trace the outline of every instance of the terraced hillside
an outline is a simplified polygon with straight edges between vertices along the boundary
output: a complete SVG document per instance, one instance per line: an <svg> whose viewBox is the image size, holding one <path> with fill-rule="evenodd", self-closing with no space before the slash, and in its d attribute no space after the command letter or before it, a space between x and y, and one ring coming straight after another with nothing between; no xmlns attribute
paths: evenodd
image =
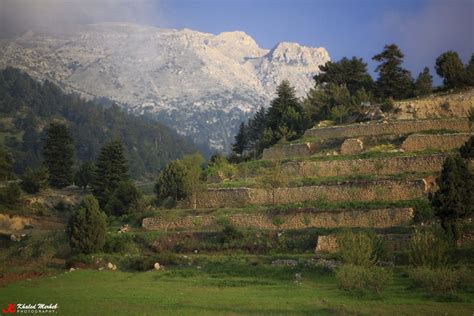
<svg viewBox="0 0 474 316"><path fill-rule="evenodd" d="M142 226L145 230L165 232L167 236L174 236L180 246L186 248L186 237L206 234L225 235L225 229L229 225L248 231L256 246L271 240L277 243L284 239L285 248L276 251L289 252L297 251L322 253L335 251L334 234L346 228L373 228L395 249L399 249L406 242L413 223L425 220L431 211L428 196L436 190L436 177L442 168L444 160L455 152L473 134L474 130L467 118L386 121L311 129L307 131L304 138L293 143L277 145L264 151L262 160L246 162L238 165L237 175L229 179L216 179L191 203L180 205L181 209L159 210L155 216L143 219ZM210 246L198 242L193 244L197 251L208 251ZM262 251L261 247L251 247L241 244L248 251ZM265 250L275 249L269 246Z"/></svg>

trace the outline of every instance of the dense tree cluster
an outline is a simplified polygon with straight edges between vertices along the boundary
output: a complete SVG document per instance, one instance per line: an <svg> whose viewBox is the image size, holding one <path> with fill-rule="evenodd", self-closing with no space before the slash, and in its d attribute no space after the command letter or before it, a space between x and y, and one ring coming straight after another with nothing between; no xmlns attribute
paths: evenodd
<svg viewBox="0 0 474 316"><path fill-rule="evenodd" d="M74 148L76 157L79 162L91 161L96 159L102 145L114 139L121 139L125 147L125 154L130 162L130 169L132 177L140 177L158 173L168 162L194 150L193 145L168 128L158 123L136 116L128 114L108 100L103 99L86 102L77 95L63 93L60 88L50 82L39 83L26 74L14 68L7 68L0 71L0 113L2 117L13 117L13 125L0 125L0 130L5 133L5 146L14 158L13 165L14 171L18 174L22 174L27 167L36 168L42 165L41 157L45 132L43 127L48 125L54 119L64 122L68 127L70 134L74 140Z"/></svg>

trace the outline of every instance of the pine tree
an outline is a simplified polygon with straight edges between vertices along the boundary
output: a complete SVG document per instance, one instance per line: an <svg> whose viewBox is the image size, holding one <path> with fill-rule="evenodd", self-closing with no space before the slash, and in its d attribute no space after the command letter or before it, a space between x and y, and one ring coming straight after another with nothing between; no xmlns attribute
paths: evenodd
<svg viewBox="0 0 474 316"><path fill-rule="evenodd" d="M6 181L12 178L13 174L12 168L13 160L11 154L8 152L2 147L0 147L0 181Z"/></svg>
<svg viewBox="0 0 474 316"><path fill-rule="evenodd" d="M343 85L347 87L351 95L354 95L358 90L363 89L370 92L373 88L373 80L367 70L367 64L363 62L363 60L354 56L351 60L345 57L336 62L330 61L325 64L326 65L319 66L321 72L315 76L316 85L321 85L325 83L332 83L338 86L342 86Z"/></svg>
<svg viewBox="0 0 474 316"><path fill-rule="evenodd" d="M267 128L271 129L276 137L275 141L277 141L283 136L285 136L278 132L284 129L288 130L290 135L301 136L308 127L309 125L309 120L300 102L296 96L296 91L286 79L277 87L277 97L272 101L267 113Z"/></svg>
<svg viewBox="0 0 474 316"><path fill-rule="evenodd" d="M86 195L83 199L80 205L71 217L68 224L67 231L71 247L74 252L81 253L93 253L102 250L105 243L107 226L106 223L106 216L100 209L98 201L94 197L93 195Z"/></svg>
<svg viewBox="0 0 474 316"><path fill-rule="evenodd" d="M460 237L459 227L461 219L467 218L473 214L474 210L474 181L473 176L469 171L466 162L460 157L448 157L445 162L440 176L437 181L439 188L432 198L432 205L435 211L436 216L440 218L442 226L455 241Z"/></svg>
<svg viewBox="0 0 474 316"><path fill-rule="evenodd" d="M49 174L49 181L51 186L57 188L62 188L71 184L73 179L73 173L72 168L74 161L73 159L74 155L74 149L73 140L65 124L53 122L46 131L46 138L43 149L44 164L48 170Z"/></svg>
<svg viewBox="0 0 474 316"><path fill-rule="evenodd" d="M430 94L432 91L432 77L429 72L429 68L425 66L424 71L420 73L415 82L415 87L414 92L416 96L424 96Z"/></svg>
<svg viewBox="0 0 474 316"><path fill-rule="evenodd" d="M107 203L110 196L115 190L120 182L129 180L127 161L124 154L124 149L120 141L116 140L117 141L112 141L106 144L102 147L96 163L96 167L93 184L92 185L94 195L98 200L101 207L104 207Z"/></svg>
<svg viewBox="0 0 474 316"><path fill-rule="evenodd" d="M443 83L445 87L450 89L460 87L466 86L466 72L463 64L457 52L451 51L447 51L439 56L436 60L435 68L438 75L443 78Z"/></svg>
<svg viewBox="0 0 474 316"><path fill-rule="evenodd" d="M246 126L244 122L242 122L239 127L239 131L235 137L235 142L232 146L232 151L239 155L242 155L245 150L248 149L249 145L248 138L248 131Z"/></svg>
<svg viewBox="0 0 474 316"><path fill-rule="evenodd" d="M471 136L467 142L460 148L460 154L462 158L467 159L474 159L474 136Z"/></svg>
<svg viewBox="0 0 474 316"><path fill-rule="evenodd" d="M412 95L413 86L413 81L409 71L400 67L403 61L404 55L396 44L385 45L383 52L376 55L371 59L380 62L376 69L379 74L376 84L378 93L380 97L385 98L403 99Z"/></svg>
<svg viewBox="0 0 474 316"><path fill-rule="evenodd" d="M255 146L260 139L265 128L267 123L266 120L266 111L264 107L260 107L260 108L250 120L249 118L248 125L248 139L249 141L251 146L255 147Z"/></svg>

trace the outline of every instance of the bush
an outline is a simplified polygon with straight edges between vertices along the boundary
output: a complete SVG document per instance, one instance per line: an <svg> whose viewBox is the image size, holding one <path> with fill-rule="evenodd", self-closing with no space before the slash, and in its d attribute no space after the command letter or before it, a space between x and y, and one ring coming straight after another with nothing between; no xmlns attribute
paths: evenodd
<svg viewBox="0 0 474 316"><path fill-rule="evenodd" d="M130 213L134 205L136 205L140 197L140 193L135 186L131 181L122 181L118 183L117 187L109 198L107 203L105 207L105 211L110 215L118 216Z"/></svg>
<svg viewBox="0 0 474 316"><path fill-rule="evenodd" d="M408 255L410 264L415 267L420 267L435 268L443 266L447 263L447 243L440 237L440 233L433 230L425 229L416 229L409 243L408 250Z"/></svg>
<svg viewBox="0 0 474 316"><path fill-rule="evenodd" d="M466 289L472 287L473 282L472 271L465 267L462 267L457 270L445 267L441 267L433 269L426 267L417 267L409 270L408 275L414 286L427 290L431 294L445 296L453 296L458 290L463 288Z"/></svg>
<svg viewBox="0 0 474 316"><path fill-rule="evenodd" d="M48 183L49 175L47 169L43 168L35 169L37 170L32 170L31 168L27 168L25 172L21 178L21 187L26 193L34 194L47 187Z"/></svg>
<svg viewBox="0 0 474 316"><path fill-rule="evenodd" d="M116 234L112 235L108 235L104 247L104 251L108 253L137 253L138 251L136 246L131 235L125 234Z"/></svg>
<svg viewBox="0 0 474 316"><path fill-rule="evenodd" d="M346 264L368 267L375 265L384 253L384 244L375 233L361 232L354 233L352 232L345 232L337 237L337 244L342 261Z"/></svg>
<svg viewBox="0 0 474 316"><path fill-rule="evenodd" d="M67 231L71 247L74 252L83 253L92 253L102 250L105 243L106 233L106 215L100 211L98 200L92 195L86 195L83 199L78 209L74 212L69 221Z"/></svg>
<svg viewBox="0 0 474 316"><path fill-rule="evenodd" d="M19 203L21 198L21 191L20 186L16 183L10 183L5 187L0 189L0 203L3 204L11 206L15 205Z"/></svg>
<svg viewBox="0 0 474 316"><path fill-rule="evenodd" d="M460 155L465 159L474 159L474 136L471 136L467 142L460 148ZM474 107L473 109L473 117L474 115Z"/></svg>
<svg viewBox="0 0 474 316"><path fill-rule="evenodd" d="M348 264L350 265L344 265L337 270L336 277L339 287L343 290L356 294L364 294L371 293L380 296L389 284L392 278L392 274L390 270L379 267L369 267L359 266Z"/></svg>
<svg viewBox="0 0 474 316"><path fill-rule="evenodd" d="M380 106L381 111L385 113L393 112L395 107L392 99L385 99Z"/></svg>

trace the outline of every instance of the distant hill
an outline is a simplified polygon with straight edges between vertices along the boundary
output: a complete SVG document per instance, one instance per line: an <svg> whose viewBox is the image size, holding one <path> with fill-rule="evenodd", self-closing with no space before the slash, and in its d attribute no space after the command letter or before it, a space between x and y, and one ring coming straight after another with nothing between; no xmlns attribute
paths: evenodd
<svg viewBox="0 0 474 316"><path fill-rule="evenodd" d="M34 167L40 164L43 130L52 120L64 121L69 127L75 142L76 159L80 162L96 159L102 145L107 141L117 138L121 139L125 145L132 175L136 178L140 178L155 174L169 161L196 150L194 144L167 127L148 119L126 113L112 102L106 99L91 101L85 101L76 94L66 94L54 84L48 81L41 83L34 80L27 74L16 69L9 67L0 71L0 144L4 144L13 155L15 172L20 173L28 166Z"/></svg>
<svg viewBox="0 0 474 316"><path fill-rule="evenodd" d="M250 36L243 32L224 32L217 35L187 29L177 30L122 23L100 23L89 25L80 25L67 31L59 30L54 34L27 32L17 38L0 41L0 67L11 66L24 70L37 79L48 79L67 91L73 91L91 97L106 97L129 109L155 117L168 126L177 130L179 134L189 136L198 143L208 144L215 150L228 150L240 124L262 106L268 106L276 91L276 86L286 78L297 90L299 96L303 96L314 84L313 76L319 72L319 66L329 61L329 55L325 48L314 48L286 42L278 43L271 49L260 48Z"/></svg>

